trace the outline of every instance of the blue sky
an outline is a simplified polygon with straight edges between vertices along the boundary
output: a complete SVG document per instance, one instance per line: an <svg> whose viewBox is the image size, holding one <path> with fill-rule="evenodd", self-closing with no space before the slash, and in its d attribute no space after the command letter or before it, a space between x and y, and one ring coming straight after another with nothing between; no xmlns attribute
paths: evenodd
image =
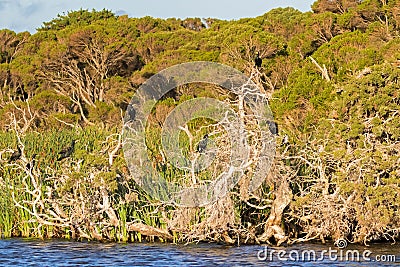
<svg viewBox="0 0 400 267"><path fill-rule="evenodd" d="M94 8L98 10L105 8L111 10L117 14L127 14L131 17L142 17L147 15L162 18L175 17L179 18L194 17L206 18L210 17L224 19L237 19L245 17L254 17L263 14L272 8L292 6L302 11L310 11L310 7L314 0L204 0L200 1L188 0L87 0L85 1L73 0L62 1L58 0L0 0L0 29L6 28L11 29L17 32L26 31L34 33L36 28L40 27L44 21L48 21L56 17L57 15L70 10L77 10L81 8L90 10Z"/></svg>

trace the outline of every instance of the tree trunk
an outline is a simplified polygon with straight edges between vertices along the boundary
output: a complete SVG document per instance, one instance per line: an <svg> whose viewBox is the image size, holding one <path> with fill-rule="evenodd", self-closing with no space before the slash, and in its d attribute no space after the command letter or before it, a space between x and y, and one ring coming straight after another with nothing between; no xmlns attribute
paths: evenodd
<svg viewBox="0 0 400 267"><path fill-rule="evenodd" d="M263 242L267 242L273 237L275 241L278 246L282 243L286 241L288 238L283 230L281 225L283 212L286 207L290 204L292 197L292 193L287 180L283 179L275 194L276 196L275 200L273 201L270 214L266 222L265 227L264 233L258 238L258 241Z"/></svg>

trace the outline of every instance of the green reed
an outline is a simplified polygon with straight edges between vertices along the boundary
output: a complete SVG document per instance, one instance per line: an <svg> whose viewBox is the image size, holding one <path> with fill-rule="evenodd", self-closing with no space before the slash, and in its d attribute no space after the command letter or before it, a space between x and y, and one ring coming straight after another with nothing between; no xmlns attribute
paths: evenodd
<svg viewBox="0 0 400 267"><path fill-rule="evenodd" d="M60 200L66 194L83 192L86 194L95 196L98 192L97 186L103 182L112 197L112 205L121 223L117 226L106 230L110 239L122 242L143 241L143 236L139 233L128 232L127 222L141 222L152 227L161 228L166 228L161 211L160 204L139 187L129 176L125 177L125 185L119 184L116 177L117 170L121 170L125 165L122 150L116 157L112 166L108 166L108 155L103 150L107 136L121 132L117 129L108 129L93 127L88 127L81 129L54 129L44 132L29 132L19 137L24 147L24 155L29 162L36 153L35 163L32 170L40 191L41 198L45 198L48 190L53 187L53 178L67 175L69 179L54 193ZM11 153L4 150L9 149L15 150L19 142L14 132L0 132L0 151L5 151L1 154L0 177L0 233L2 237L10 237L15 236L44 238L53 237L72 238L72 229L48 225L41 225L32 214L33 191L35 190L28 172L25 168L26 163L21 160L8 164L8 159ZM146 137L149 142L149 154L154 157L159 173L164 180L170 182L176 182L177 177L182 177L184 172L172 166L164 167L155 157L160 148L159 132L150 130L150 135ZM69 159L57 161L59 151L70 144L71 140L78 140L75 146L75 150ZM93 183L83 183L83 177L89 177L93 170L101 170L101 179L95 178ZM130 200L125 199L127 192L136 193L136 199ZM96 224L97 230L100 234L104 230L100 224ZM63 207L68 217L71 207ZM179 238L178 233L173 233L176 242ZM79 183L79 192L76 192L76 183ZM162 185L158 193L162 195ZM149 237L145 239L149 241L154 239ZM22 205L17 207L16 203Z"/></svg>

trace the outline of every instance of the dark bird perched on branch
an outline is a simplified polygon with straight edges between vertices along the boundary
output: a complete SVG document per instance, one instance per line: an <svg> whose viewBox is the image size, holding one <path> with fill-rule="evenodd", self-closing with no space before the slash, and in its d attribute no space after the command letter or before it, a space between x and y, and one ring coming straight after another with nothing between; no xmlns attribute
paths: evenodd
<svg viewBox="0 0 400 267"><path fill-rule="evenodd" d="M35 165L36 160L35 159L37 155L38 154L33 154L31 158L31 161L26 164L26 169L28 170L32 170L32 169Z"/></svg>
<svg viewBox="0 0 400 267"><path fill-rule="evenodd" d="M270 131L273 135L279 135L278 130L278 124L276 122L272 121L267 121L268 126Z"/></svg>
<svg viewBox="0 0 400 267"><path fill-rule="evenodd" d="M22 152L19 146L17 146L17 151L14 151L10 158L9 157L9 161L8 162L10 163L17 160L21 158Z"/></svg>
<svg viewBox="0 0 400 267"><path fill-rule="evenodd" d="M124 121L125 123L134 121L136 116L136 112L134 108L130 103L127 108L125 117L125 121Z"/></svg>
<svg viewBox="0 0 400 267"><path fill-rule="evenodd" d="M255 66L255 67L260 68L262 65L262 57L261 59L258 51L254 60Z"/></svg>
<svg viewBox="0 0 400 267"><path fill-rule="evenodd" d="M72 140L70 146L63 149L58 153L60 155L58 159L56 160L59 161L60 161L68 157L73 153L76 141L74 140Z"/></svg>
<svg viewBox="0 0 400 267"><path fill-rule="evenodd" d="M197 148L197 152L202 153L205 151L208 143L208 134L205 134L203 138L198 144Z"/></svg>

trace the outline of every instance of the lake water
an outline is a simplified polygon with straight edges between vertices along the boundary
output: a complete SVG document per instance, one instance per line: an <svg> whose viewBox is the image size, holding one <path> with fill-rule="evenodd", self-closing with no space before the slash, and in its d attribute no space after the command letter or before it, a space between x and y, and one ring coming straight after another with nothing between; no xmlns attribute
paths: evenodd
<svg viewBox="0 0 400 267"><path fill-rule="evenodd" d="M345 249L339 250L332 245L310 244L304 244L281 248L274 248L262 246L250 246L230 247L214 244L179 245L163 244L123 244L113 243L79 242L60 240L45 241L28 239L5 239L0 241L0 266L400 266L400 245L378 244L367 247L351 245ZM356 250L360 254L359 262L351 257ZM315 260L311 256L310 251L315 252ZM347 252L349 256L347 261L345 256ZM376 262L381 259L387 262ZM301 261L303 254L305 261ZM342 258L340 258L340 251L342 252Z"/></svg>

